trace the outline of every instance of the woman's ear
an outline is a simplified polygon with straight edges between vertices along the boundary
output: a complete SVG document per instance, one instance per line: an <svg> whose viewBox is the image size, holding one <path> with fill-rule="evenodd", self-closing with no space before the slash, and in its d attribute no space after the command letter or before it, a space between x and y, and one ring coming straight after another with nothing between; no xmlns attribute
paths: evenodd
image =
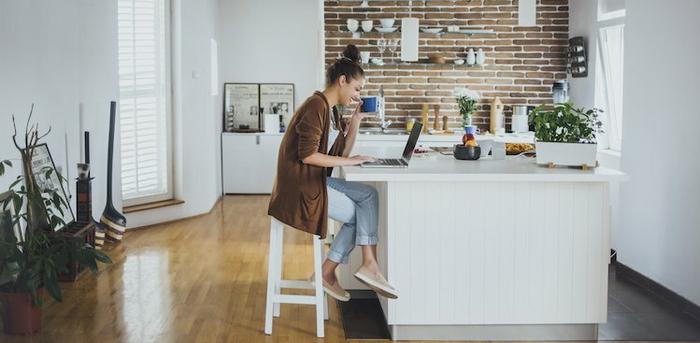
<svg viewBox="0 0 700 343"><path fill-rule="evenodd" d="M348 83L348 81L345 75L340 75L340 77L338 79L339 85L342 86Z"/></svg>

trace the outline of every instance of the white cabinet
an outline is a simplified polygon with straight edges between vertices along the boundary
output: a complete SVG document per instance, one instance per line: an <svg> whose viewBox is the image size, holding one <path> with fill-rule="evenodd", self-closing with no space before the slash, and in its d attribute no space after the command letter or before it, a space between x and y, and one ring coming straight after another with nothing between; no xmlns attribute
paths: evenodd
<svg viewBox="0 0 700 343"><path fill-rule="evenodd" d="M267 194L271 193L276 173L278 150L283 134L247 133L222 133L222 173L224 194Z"/></svg>

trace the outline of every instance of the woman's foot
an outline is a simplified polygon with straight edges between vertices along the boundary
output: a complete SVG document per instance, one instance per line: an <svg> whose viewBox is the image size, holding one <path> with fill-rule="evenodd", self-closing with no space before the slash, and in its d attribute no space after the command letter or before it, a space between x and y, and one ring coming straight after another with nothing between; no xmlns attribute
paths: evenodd
<svg viewBox="0 0 700 343"><path fill-rule="evenodd" d="M357 279L364 283L377 293L388 298L393 299L398 298L398 291L391 286L385 278L381 274L377 268L372 268L371 266L367 266L363 265L357 271L354 275Z"/></svg>
<svg viewBox="0 0 700 343"><path fill-rule="evenodd" d="M322 276L322 284L325 292L332 297L337 300L342 302L346 302L350 300L350 294L341 287L335 275L331 277ZM310 279L313 283L314 278L314 274L313 273Z"/></svg>

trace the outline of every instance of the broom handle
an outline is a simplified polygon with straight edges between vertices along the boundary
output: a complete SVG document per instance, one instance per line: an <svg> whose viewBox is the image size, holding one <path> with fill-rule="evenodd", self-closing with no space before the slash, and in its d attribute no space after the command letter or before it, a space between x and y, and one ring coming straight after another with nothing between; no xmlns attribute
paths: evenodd
<svg viewBox="0 0 700 343"><path fill-rule="evenodd" d="M116 112L116 102L111 100L110 105L110 117L108 155L107 178L107 203L109 207L113 207L112 202L112 169L113 159L114 131Z"/></svg>

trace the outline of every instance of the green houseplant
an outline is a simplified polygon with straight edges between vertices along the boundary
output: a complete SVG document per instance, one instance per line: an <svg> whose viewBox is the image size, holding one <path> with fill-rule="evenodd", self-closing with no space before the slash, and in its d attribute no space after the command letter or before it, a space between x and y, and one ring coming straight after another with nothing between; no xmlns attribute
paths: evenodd
<svg viewBox="0 0 700 343"><path fill-rule="evenodd" d="M552 109L546 109L544 105L540 105L530 113L529 119L535 128L536 151L538 164L594 167L596 163L597 142L595 134L602 133L602 123L599 119L599 115L602 111L598 109L592 109L576 108L572 103L556 103Z"/></svg>
<svg viewBox="0 0 700 343"><path fill-rule="evenodd" d="M465 87L459 87L454 89L454 95L459 108L460 115L462 116L463 123L463 127L472 126L472 118L473 114L477 109L476 103L479 99L479 95L477 92Z"/></svg>
<svg viewBox="0 0 700 343"><path fill-rule="evenodd" d="M44 289L53 300L62 301L62 296L58 278L59 274L68 270L69 261L75 261L90 269L94 274L97 270L97 262L110 263L109 257L91 246L78 237L73 237L56 230L65 224L60 215L67 207L66 201L57 191L39 188L33 176L31 160L33 149L50 131L39 135L38 125L30 125L31 111L25 131L23 149L17 141L17 130L13 119L14 131L13 140L22 157L22 174L13 181L9 191L0 196L0 264L0 300L2 300L4 327L5 332L11 334L30 334L40 329L42 296ZM13 167L9 160L0 161L0 176L4 175L6 167ZM42 173L49 175L57 172L52 168L46 168Z"/></svg>

